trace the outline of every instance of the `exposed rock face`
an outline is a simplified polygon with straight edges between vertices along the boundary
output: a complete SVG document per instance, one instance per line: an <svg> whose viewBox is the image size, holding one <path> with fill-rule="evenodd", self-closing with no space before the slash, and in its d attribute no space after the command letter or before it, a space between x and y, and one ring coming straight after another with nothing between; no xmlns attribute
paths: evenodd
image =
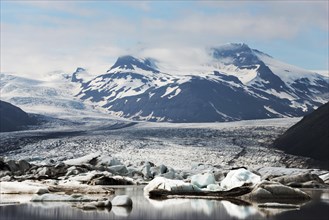
<svg viewBox="0 0 329 220"><path fill-rule="evenodd" d="M10 169L10 168L7 163L4 162L3 158L0 158L0 171L9 171Z"/></svg>
<svg viewBox="0 0 329 220"><path fill-rule="evenodd" d="M19 168L20 166L20 170L25 171L26 171L32 167L31 164L30 165L27 161L23 160L19 160L18 163Z"/></svg>
<svg viewBox="0 0 329 220"><path fill-rule="evenodd" d="M280 137L274 141L273 145L277 148L282 150L290 154L308 157L325 162L327 167L329 167L329 114L329 102L316 110L310 114L306 116L299 122L290 128Z"/></svg>
<svg viewBox="0 0 329 220"><path fill-rule="evenodd" d="M88 182L89 185L134 185L134 184L133 180L127 179L129 178L125 178L118 176L112 177L104 176L100 176L100 177L93 179Z"/></svg>
<svg viewBox="0 0 329 220"><path fill-rule="evenodd" d="M306 174L289 175L273 178L270 180L274 181L279 182L285 185L293 187L304 188L323 188L327 187L324 182L319 176L315 174L305 173Z"/></svg>
<svg viewBox="0 0 329 220"><path fill-rule="evenodd" d="M23 128L28 125L32 125L36 123L28 114L21 109L7 102L5 102L0 100L0 132L5 132L21 130Z"/></svg>
<svg viewBox="0 0 329 220"><path fill-rule="evenodd" d="M19 170L19 167L17 163L13 160L9 160L8 162L7 160L7 165L9 168L11 172L15 172Z"/></svg>
<svg viewBox="0 0 329 220"><path fill-rule="evenodd" d="M105 73L100 75L89 81L81 83L75 76L82 70L78 69L73 75L72 80L81 84L81 89L77 96L83 100L87 100L107 110L112 114L135 120L179 122L203 122L232 121L250 119L261 119L288 116L303 116L327 101L326 96L328 92L328 78L305 70L305 74L301 74L301 68L291 68L286 65L280 66L274 58L251 48L245 44L233 44L210 48L207 52L213 60L202 66L202 71L198 73L191 73L191 75L179 74L180 68L171 72L160 67L164 64L153 62L156 60L125 56L119 57L114 65Z"/></svg>
<svg viewBox="0 0 329 220"><path fill-rule="evenodd" d="M255 186L251 193L248 193L250 194L244 196L244 197L257 202L282 202L286 201L289 202L293 202L306 201L310 199L310 196L302 191L298 189L295 189L291 187L283 185L277 182L263 181L261 182Z"/></svg>
<svg viewBox="0 0 329 220"><path fill-rule="evenodd" d="M7 161L0 161L0 170L7 170L13 173L20 175L24 174L24 173L32 167L33 166L26 161L24 160L15 161L13 160L9 160Z"/></svg>

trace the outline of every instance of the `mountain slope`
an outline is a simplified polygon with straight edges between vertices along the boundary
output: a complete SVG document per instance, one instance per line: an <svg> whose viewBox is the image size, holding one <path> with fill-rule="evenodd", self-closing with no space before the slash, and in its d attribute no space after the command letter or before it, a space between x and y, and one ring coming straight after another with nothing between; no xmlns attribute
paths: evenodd
<svg viewBox="0 0 329 220"><path fill-rule="evenodd" d="M202 72L185 75L166 73L159 68L158 61L149 58L143 59L127 56L119 57L115 64L105 73L85 83L81 83L81 90L77 96L83 100L92 102L108 110L110 114L137 120L184 122L205 122L271 118L275 117L302 116L313 110L327 101L329 97L329 83L328 78L278 61L266 54L250 48L245 44L230 44L212 48L207 51L211 57L211 61L199 68Z"/></svg>
<svg viewBox="0 0 329 220"><path fill-rule="evenodd" d="M26 112L40 114L54 117L69 118L80 116L89 116L93 114L99 114L93 108L93 107L83 102L79 99L73 96L81 89L79 84L83 81L70 82L71 76L68 77L66 74L56 73L49 74L48 80L35 80L1 73L0 76L0 89L1 99L21 108Z"/></svg>
<svg viewBox="0 0 329 220"><path fill-rule="evenodd" d="M25 112L19 108L9 103L0 100L0 132L16 131L24 128L24 126L31 125L35 124L35 120L34 120Z"/></svg>
<svg viewBox="0 0 329 220"><path fill-rule="evenodd" d="M71 75L56 72L49 74L46 80L34 80L0 73L0 91L2 100L10 102L28 112L63 118L82 117L107 113L106 117L117 116L135 120L163 121L176 122L213 122L284 117L300 117L312 111L329 100L329 78L279 61L264 53L251 48L245 44L230 43L226 45L205 49L209 56L208 62L187 66L182 64L174 69L172 65L160 60L149 58L139 58L131 56L120 56L111 68L103 74L97 76L80 67Z"/></svg>
<svg viewBox="0 0 329 220"><path fill-rule="evenodd" d="M299 122L290 128L280 137L276 140L273 145L277 148L285 151L290 154L304 156L323 161L329 162L329 103L327 103L310 114L306 116Z"/></svg>

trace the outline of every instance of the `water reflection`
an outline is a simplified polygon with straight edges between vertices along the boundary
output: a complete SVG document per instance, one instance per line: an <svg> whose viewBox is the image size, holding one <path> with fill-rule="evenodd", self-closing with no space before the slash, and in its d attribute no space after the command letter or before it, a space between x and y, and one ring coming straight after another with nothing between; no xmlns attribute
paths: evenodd
<svg viewBox="0 0 329 220"><path fill-rule="evenodd" d="M114 214L115 215L121 217L128 217L130 214L132 210L132 207L119 207L113 206L112 210Z"/></svg>
<svg viewBox="0 0 329 220"><path fill-rule="evenodd" d="M226 211L230 216L235 217L240 219L244 219L250 216L254 215L258 213L258 211L255 207L248 205L250 206L241 206L231 203L233 202L225 201L221 201L221 203L224 207L226 210Z"/></svg>
<svg viewBox="0 0 329 220"><path fill-rule="evenodd" d="M163 210L167 209L174 210L178 212L190 212L201 213L208 217L214 216L219 211L223 213L227 212L228 216L237 218L242 219L255 215L260 214L257 208L253 207L251 204L241 201L239 205L229 201L204 199L178 199L156 200L146 198L155 209Z"/></svg>
<svg viewBox="0 0 329 220"><path fill-rule="evenodd" d="M201 212L208 216L211 216L216 206L216 201L212 200L198 199L194 199L196 200L190 200L191 204L191 208L196 211L199 212Z"/></svg>
<svg viewBox="0 0 329 220"><path fill-rule="evenodd" d="M188 204L191 202L187 199L176 199L158 200L150 199L147 197L144 198L151 204L153 208L160 210L161 210L173 207L174 206L183 206Z"/></svg>
<svg viewBox="0 0 329 220"><path fill-rule="evenodd" d="M153 208L160 210L171 209L176 209L181 211L185 209L186 207L186 211L191 210L202 213L210 217L212 213L215 208L215 204L218 202L213 200L197 199L173 199L159 200L149 199L147 196L146 198Z"/></svg>
<svg viewBox="0 0 329 220"><path fill-rule="evenodd" d="M315 199L308 204L300 208L300 210L290 210L271 208L259 208L257 204L252 204L235 201L228 201L197 199L180 199L154 200L144 197L142 188L132 188L118 189L115 194L125 194L130 196L133 201L133 208L117 207L112 207L112 209L101 209L86 211L73 207L71 203L28 203L20 205L4 206L0 206L0 220L15 219L33 219L37 220L46 219L80 219L84 220L91 219L180 219L223 219L227 220L238 219L266 219L277 220L300 219L308 219L304 217L309 215L316 210L323 217L329 218L329 213L324 210L329 210L328 199L329 192L318 191L312 192Z"/></svg>
<svg viewBox="0 0 329 220"><path fill-rule="evenodd" d="M321 196L321 200L326 203L329 204L329 192L325 193L324 192Z"/></svg>
<svg viewBox="0 0 329 220"><path fill-rule="evenodd" d="M282 214L288 212L294 211L295 210L299 210L299 208L289 208L291 209L283 208L259 208L259 210L262 216L265 217L278 216L276 215Z"/></svg>

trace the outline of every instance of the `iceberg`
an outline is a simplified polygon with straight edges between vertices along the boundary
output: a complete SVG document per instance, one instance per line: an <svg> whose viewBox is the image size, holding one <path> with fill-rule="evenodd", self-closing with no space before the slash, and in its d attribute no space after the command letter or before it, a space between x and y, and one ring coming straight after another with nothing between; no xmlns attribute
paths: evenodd
<svg viewBox="0 0 329 220"><path fill-rule="evenodd" d="M73 166L74 165L78 165L87 164L94 159L100 157L101 154L98 152L94 153L92 153L78 158L72 159L71 159L64 161L65 164Z"/></svg>
<svg viewBox="0 0 329 220"><path fill-rule="evenodd" d="M41 184L36 183L32 182L25 181L23 182L0 182L0 194L40 194L44 193L49 192L47 187Z"/></svg>
<svg viewBox="0 0 329 220"><path fill-rule="evenodd" d="M243 168L242 168L235 170L231 170L227 175L222 181L220 185L223 190L228 190L245 185L249 185L253 186L260 182L261 181L261 177Z"/></svg>
<svg viewBox="0 0 329 220"><path fill-rule="evenodd" d="M196 186L200 188L205 188L209 185L211 184L215 184L216 183L214 175L209 173L204 173L206 174L201 174L193 175L191 178L191 183Z"/></svg>
<svg viewBox="0 0 329 220"><path fill-rule="evenodd" d="M160 189L169 191L174 192L200 192L201 190L200 188L194 185L189 183L185 183L184 181L180 180L175 180L167 179L163 177L157 177L150 181L149 184L144 187L144 193L148 195L150 191Z"/></svg>

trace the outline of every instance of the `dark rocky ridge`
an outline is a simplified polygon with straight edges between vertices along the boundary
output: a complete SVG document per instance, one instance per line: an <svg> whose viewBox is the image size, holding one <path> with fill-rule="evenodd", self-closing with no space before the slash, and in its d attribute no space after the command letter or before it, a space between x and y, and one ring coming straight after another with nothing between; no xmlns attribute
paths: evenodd
<svg viewBox="0 0 329 220"><path fill-rule="evenodd" d="M284 134L274 141L273 145L277 148L283 150L287 153L295 155L306 156L324 162L327 167L329 167L329 107L329 103L327 103L310 114L306 116L299 122L287 130Z"/></svg>
<svg viewBox="0 0 329 220"><path fill-rule="evenodd" d="M4 132L15 131L23 129L25 126L32 125L36 123L36 120L28 115L28 114L21 109L7 102L1 101L0 99L0 132Z"/></svg>

